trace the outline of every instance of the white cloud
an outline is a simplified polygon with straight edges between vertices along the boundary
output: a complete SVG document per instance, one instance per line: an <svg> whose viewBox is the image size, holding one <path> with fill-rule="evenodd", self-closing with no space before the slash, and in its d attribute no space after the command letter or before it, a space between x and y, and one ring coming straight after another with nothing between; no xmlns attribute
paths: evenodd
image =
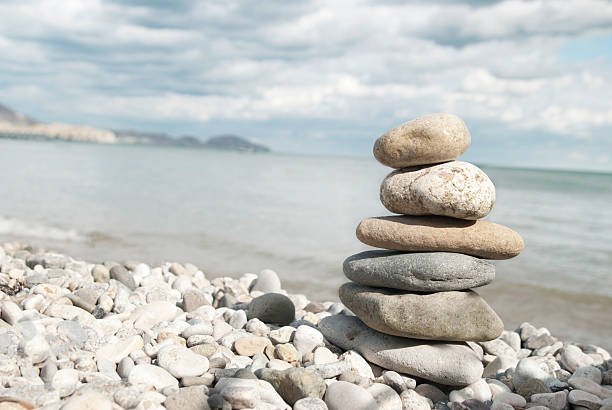
<svg viewBox="0 0 612 410"><path fill-rule="evenodd" d="M32 104L39 115L64 113L57 119L69 123L71 118L104 118L96 126L120 127L125 122L187 121L204 124L221 119L285 123L269 133L287 136L291 118L314 125L318 119L346 124L348 137L358 123L364 135L377 135L386 127L429 112L451 111L465 117L469 124L495 124L500 132L537 132L606 141L612 129L612 111L609 107L611 65L602 61L560 60L560 51L571 40L592 34L612 36L612 3L601 0L534 1L508 0L478 6L464 2L430 2L322 1L255 3L244 1L177 2L156 7L136 1L66 0L0 2L0 96L25 107L34 90L45 90ZM298 127L306 135L325 136L325 130ZM341 132L334 128L327 133L336 136Z"/></svg>

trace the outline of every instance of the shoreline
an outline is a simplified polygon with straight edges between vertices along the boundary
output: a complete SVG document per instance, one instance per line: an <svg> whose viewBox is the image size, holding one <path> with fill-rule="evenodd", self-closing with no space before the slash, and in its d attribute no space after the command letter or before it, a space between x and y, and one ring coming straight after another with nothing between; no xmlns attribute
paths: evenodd
<svg viewBox="0 0 612 410"><path fill-rule="evenodd" d="M0 394L20 408L71 409L85 406L169 409L197 408L318 409L336 410L346 406L364 408L443 409L533 407L559 402L560 408L576 405L612 410L612 360L606 348L597 345L562 341L548 330L523 323L490 342L430 342L383 335L368 328L339 302L313 302L307 295L287 293L275 272L269 270L237 277L208 277L194 264L166 263L155 267L138 262L119 262L90 263L22 244L0 243L0 280L1 284L0 359L4 373ZM518 293L510 292L502 285L490 291L521 305L520 297L533 296L521 288ZM547 314L557 309L553 302Z"/></svg>
<svg viewBox="0 0 612 410"><path fill-rule="evenodd" d="M512 272L498 272L494 281L486 286L474 288L501 317L506 329L515 329L525 321L548 328L552 333L564 339L584 343L594 343L612 352L612 327L605 325L612 310L612 298L605 295L573 292L525 283L509 281L506 277L511 277ZM131 255L145 263L158 265L165 262L160 258L152 258L148 255L140 255L141 251L126 244L125 249L120 249L121 243L110 248L103 246L91 246L81 242L70 242L47 239L34 240L9 236L9 240L38 244L56 249L65 254L70 254L82 259L100 263L105 260L129 260ZM348 280L343 273L339 262L337 270L329 272L324 282L319 278L307 280L297 277L283 275L283 271L277 271L286 289L295 293L303 293L316 302L330 301L339 302L337 287ZM200 265L209 278L237 277L241 274L253 270L219 269L208 270L207 265L197 260L191 261ZM184 251L178 259L190 260ZM259 269L264 269L268 266L260 264Z"/></svg>

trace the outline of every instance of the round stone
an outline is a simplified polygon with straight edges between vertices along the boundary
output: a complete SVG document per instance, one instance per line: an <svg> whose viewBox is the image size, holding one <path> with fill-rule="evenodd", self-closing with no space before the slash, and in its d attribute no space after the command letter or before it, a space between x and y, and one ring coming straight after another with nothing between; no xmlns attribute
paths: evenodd
<svg viewBox="0 0 612 410"><path fill-rule="evenodd" d="M479 380L459 390L454 390L449 393L449 401L462 402L469 399L476 399L480 401L486 401L490 400L492 395L489 387L484 378Z"/></svg>
<svg viewBox="0 0 612 410"><path fill-rule="evenodd" d="M239 355L251 357L258 353L262 353L267 346L271 345L269 338L263 337L254 336L252 337L245 337L237 339L234 344L234 349Z"/></svg>
<svg viewBox="0 0 612 410"><path fill-rule="evenodd" d="M129 384L143 384L156 387L155 389L160 390L166 387L170 386L178 388L178 380L161 367L149 364L140 364L133 367L128 377Z"/></svg>
<svg viewBox="0 0 612 410"><path fill-rule="evenodd" d="M323 337L322 333L318 330L310 326L306 325L300 325L295 332L293 340L293 344L297 350L303 356L312 353L316 347L323 345Z"/></svg>
<svg viewBox="0 0 612 410"><path fill-rule="evenodd" d="M250 302L248 310L248 319L258 318L260 320L265 323L273 323L281 325L287 325L295 320L295 307L289 298L284 295L276 293L268 293L255 298Z"/></svg>
<svg viewBox="0 0 612 410"><path fill-rule="evenodd" d="M343 381L338 381L331 384L327 389L324 400L329 410L342 410L346 409L357 410L368 410L375 409L378 407L376 402L370 393L361 387L351 383Z"/></svg>
<svg viewBox="0 0 612 410"><path fill-rule="evenodd" d="M517 256L523 249L524 243L521 237L510 228L487 221L470 221L438 216L390 216L364 219L359 225L356 232L358 239L365 244L375 247L393 250L413 252L453 252L466 254L489 259L507 259Z"/></svg>
<svg viewBox="0 0 612 410"><path fill-rule="evenodd" d="M124 358L128 356L132 351L142 349L144 345L143 340L141 336L136 335L112 344L106 344L96 351L96 358L103 358L113 363L119 363Z"/></svg>
<svg viewBox="0 0 612 410"><path fill-rule="evenodd" d="M79 375L77 371L73 369L66 368L57 371L54 375L52 379L52 385L54 389L58 391L61 397L65 397L71 395L75 390L79 381Z"/></svg>
<svg viewBox="0 0 612 410"><path fill-rule="evenodd" d="M307 397L301 399L294 403L293 410L328 410L328 408L324 401L320 399L312 397Z"/></svg>
<svg viewBox="0 0 612 410"><path fill-rule="evenodd" d="M383 181L380 188L380 200L385 207L393 213L413 215L438 215L471 220L483 218L489 214L495 202L495 187L486 174L477 167L469 163L460 161L454 161L425 167L415 167L398 170L391 173Z"/></svg>
<svg viewBox="0 0 612 410"><path fill-rule="evenodd" d="M437 163L455 159L466 151L471 142L470 134L464 122L454 114L438 113L419 118L405 123L384 134L376 140L373 150L374 156L380 163L395 168L400 168L417 165Z"/></svg>
<svg viewBox="0 0 612 410"><path fill-rule="evenodd" d="M131 290L133 290L137 287L134 279L131 273L127 269L120 265L114 265L110 270L110 278L119 281Z"/></svg>
<svg viewBox="0 0 612 410"><path fill-rule="evenodd" d="M417 293L401 293L390 289L374 288L350 282L341 286L339 292L340 300L358 317L368 326L385 334L419 339L451 341L485 341L494 339L500 336L503 330L503 324L500 318L486 302L475 291L454 291L425 294Z"/></svg>
<svg viewBox="0 0 612 410"><path fill-rule="evenodd" d="M326 388L324 379L318 375L303 368L292 368L281 371L269 369L263 369L258 373L260 378L269 382L287 403L292 405L297 401L306 397L322 398Z"/></svg>
<svg viewBox="0 0 612 410"><path fill-rule="evenodd" d="M391 387L381 383L374 383L367 387L366 391L372 395L377 404L377 409L386 410L402 409L403 407L401 399L398 393Z"/></svg>
<svg viewBox="0 0 612 410"><path fill-rule="evenodd" d="M264 293L277 292L281 290L281 282L277 274L273 271L269 269L263 269L260 273L254 283L251 290L260 291Z"/></svg>
<svg viewBox="0 0 612 410"><path fill-rule="evenodd" d="M183 346L169 345L159 350L157 358L158 365L165 369L176 378L180 378L188 376L200 376L208 370L209 366L209 361L205 356L197 354Z"/></svg>
<svg viewBox="0 0 612 410"><path fill-rule="evenodd" d="M376 250L362 252L345 259L343 266L343 271L350 280L364 285L414 291L435 292L467 289L485 285L493 281L495 277L495 266L491 263L481 259L458 253L440 252L407 253L392 251Z"/></svg>
<svg viewBox="0 0 612 410"><path fill-rule="evenodd" d="M238 409L255 408L260 400L260 395L258 390L254 387L240 386L234 387L226 387L221 392L222 397L230 404L232 408Z"/></svg>

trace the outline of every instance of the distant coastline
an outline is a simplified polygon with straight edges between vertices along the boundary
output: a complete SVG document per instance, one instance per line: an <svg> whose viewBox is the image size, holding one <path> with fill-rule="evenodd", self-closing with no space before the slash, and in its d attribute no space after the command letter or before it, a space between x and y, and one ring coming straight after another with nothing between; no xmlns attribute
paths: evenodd
<svg viewBox="0 0 612 410"><path fill-rule="evenodd" d="M175 137L164 134L149 133L132 130L114 130L100 129L85 125L75 125L56 123L42 123L10 109L0 104L0 138L7 139L32 140L57 140L109 144L141 144L175 146L248 152L271 152L270 148L242 137L233 135L226 135L214 136L206 140L193 136L187 136Z"/></svg>

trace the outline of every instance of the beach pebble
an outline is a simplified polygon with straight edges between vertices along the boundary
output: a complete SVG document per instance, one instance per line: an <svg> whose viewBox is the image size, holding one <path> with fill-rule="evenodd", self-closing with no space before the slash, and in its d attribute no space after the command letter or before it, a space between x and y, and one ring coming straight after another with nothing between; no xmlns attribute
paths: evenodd
<svg viewBox="0 0 612 410"><path fill-rule="evenodd" d="M124 387L126 388L121 388L115 391L113 398L118 405L126 409L130 409L136 407L140 403L141 393L138 388L132 387Z"/></svg>
<svg viewBox="0 0 612 410"><path fill-rule="evenodd" d="M431 400L421 395L414 390L405 390L400 394L400 398L404 409L417 410L429 410L433 407Z"/></svg>
<svg viewBox="0 0 612 410"><path fill-rule="evenodd" d="M268 293L255 298L250 302L248 310L248 319L258 318L260 320L265 323L272 323L280 325L287 325L295 320L295 307L289 298L284 295L276 293Z"/></svg>
<svg viewBox="0 0 612 410"><path fill-rule="evenodd" d="M188 288L183 294L183 307L186 312L192 312L202 306L211 304L206 295L200 291L192 288Z"/></svg>
<svg viewBox="0 0 612 410"><path fill-rule="evenodd" d="M323 344L323 334L318 330L312 327L306 325L302 325L297 328L295 333L293 337L293 344L300 354L304 356L313 352L315 348Z"/></svg>
<svg viewBox="0 0 612 410"><path fill-rule="evenodd" d="M346 409L357 410L372 410L377 408L377 403L369 392L362 387L343 381L337 381L329 386L326 391L324 400L329 410L342 410Z"/></svg>
<svg viewBox="0 0 612 410"><path fill-rule="evenodd" d="M416 386L416 382L412 379L408 379L410 380L409 384L406 383L406 379L396 372L392 371L385 371L382 376L382 381L387 385L391 387L399 394L403 391L407 389L414 389Z"/></svg>
<svg viewBox="0 0 612 410"><path fill-rule="evenodd" d="M593 359L582 351L578 346L572 345L566 345L561 351L561 356L560 361L565 369L572 373L580 367L588 366L593 363Z"/></svg>
<svg viewBox="0 0 612 410"><path fill-rule="evenodd" d="M491 399L491 392L488 385L484 379L479 379L479 380L459 390L454 390L449 393L449 401L462 402L469 399L476 399L482 401L487 401Z"/></svg>
<svg viewBox="0 0 612 410"><path fill-rule="evenodd" d="M356 233L359 240L364 244L379 248L401 251L414 252L452 252L461 253L488 259L507 259L517 256L523 249L524 243L521 237L514 231L507 227L483 220L469 221L439 216L413 216L403 215L372 218L365 219L358 225Z"/></svg>
<svg viewBox="0 0 612 410"><path fill-rule="evenodd" d="M273 270L267 269L263 269L260 273L252 286L251 291L259 291L264 293L277 292L281 291L281 282L277 274Z"/></svg>
<svg viewBox="0 0 612 410"><path fill-rule="evenodd" d="M263 337L254 336L250 337L245 337L237 339L234 344L234 348L239 355L247 356L251 357L258 353L263 353L265 348L271 344L270 339Z"/></svg>
<svg viewBox="0 0 612 410"><path fill-rule="evenodd" d="M247 316L245 311L241 310L236 310L232 315L228 323L234 328L237 329L241 329L246 325L247 321Z"/></svg>
<svg viewBox="0 0 612 410"><path fill-rule="evenodd" d="M138 307L131 312L130 317L134 324L134 328L141 330L150 330L155 325L161 322L174 320L173 319L182 311L171 302L161 301L157 301Z"/></svg>
<svg viewBox="0 0 612 410"><path fill-rule="evenodd" d="M555 393L545 393L535 394L530 397L530 402L539 405L544 406L552 410L561 410L566 408L568 401L568 393L565 391L560 391Z"/></svg>
<svg viewBox="0 0 612 410"><path fill-rule="evenodd" d="M211 324L205 323L198 323L200 324L191 325L181 332L181 336L186 339L188 339L192 336L196 336L204 335L209 336L213 335L213 328Z"/></svg>
<svg viewBox="0 0 612 410"><path fill-rule="evenodd" d="M375 157L380 163L393 168L402 168L417 165L438 163L455 159L467 150L471 142L470 134L464 122L458 117L451 114L439 113L418 118L394 128L377 139L374 145L373 152Z"/></svg>
<svg viewBox="0 0 612 410"><path fill-rule="evenodd" d="M572 404L576 406L582 406L592 410L598 410L601 406L601 399L594 395L590 393L584 391L578 390L573 390L569 392L568 401Z"/></svg>
<svg viewBox="0 0 612 410"><path fill-rule="evenodd" d="M568 381L569 385L574 389L585 391L598 397L601 399L612 398L612 390L607 389L603 387L599 384L589 379L582 377L576 377L574 374Z"/></svg>
<svg viewBox="0 0 612 410"><path fill-rule="evenodd" d="M135 365L133 359L128 356L129 357L125 357L118 363L117 367L117 371L118 375L122 378L127 379L132 369Z"/></svg>
<svg viewBox="0 0 612 410"><path fill-rule="evenodd" d="M110 278L119 281L131 290L133 290L137 287L134 279L131 273L124 267L120 265L114 265L110 270Z"/></svg>
<svg viewBox="0 0 612 410"><path fill-rule="evenodd" d="M59 370L55 373L52 379L51 385L58 391L61 397L65 397L71 395L75 390L79 381L79 375L76 370L67 368Z"/></svg>
<svg viewBox="0 0 612 410"><path fill-rule="evenodd" d="M182 346L173 345L169 345L160 349L157 355L157 361L158 365L165 369L174 377L179 378L189 376L199 376L205 373L209 367L209 362L206 357L195 353L188 349Z"/></svg>
<svg viewBox="0 0 612 410"><path fill-rule="evenodd" d="M398 393L394 389L390 387L385 384L378 383L374 383L365 389L375 400L377 405L377 409L384 410L402 410L403 406L402 401Z"/></svg>
<svg viewBox="0 0 612 410"><path fill-rule="evenodd" d="M598 384L602 384L602 372L599 368L592 366L584 366L576 369L576 370L571 377L584 378L588 379Z"/></svg>
<svg viewBox="0 0 612 410"><path fill-rule="evenodd" d="M504 356L508 358L512 358L516 357L516 351L500 338L492 340L483 342L480 343L486 353L488 353L494 356Z"/></svg>
<svg viewBox="0 0 612 410"><path fill-rule="evenodd" d="M15 325L19 319L23 318L23 313L21 309L18 305L11 301L4 301L1 306L2 312L1 316L4 321L11 325Z"/></svg>
<svg viewBox="0 0 612 410"><path fill-rule="evenodd" d="M507 369L511 368L515 368L518 362L516 358L512 357L502 356L498 356L486 366L483 372L483 377L488 378L495 378L499 374L503 374Z"/></svg>
<svg viewBox="0 0 612 410"><path fill-rule="evenodd" d="M40 363L44 361L49 357L50 353L50 347L44 336L40 335L36 335L28 340L24 340L22 347L24 355L27 355L34 365L35 364Z"/></svg>
<svg viewBox="0 0 612 410"><path fill-rule="evenodd" d="M262 369L259 374L260 379L268 381L280 395L284 401L292 405L297 401L306 397L312 397L321 399L325 393L326 387L324 380L319 376L302 368L292 368L280 371L269 369Z"/></svg>
<svg viewBox="0 0 612 410"><path fill-rule="evenodd" d="M274 354L277 358L286 362L292 363L298 361L300 358L300 354L292 344L287 343L285 344L280 344L275 346Z"/></svg>
<svg viewBox="0 0 612 410"><path fill-rule="evenodd" d="M276 344L288 343L292 339L295 332L296 328L289 326L284 326L277 329L271 331L269 337L272 342Z"/></svg>
<svg viewBox="0 0 612 410"><path fill-rule="evenodd" d="M127 338L116 343L110 344L106 344L96 351L96 357L105 359L113 363L118 363L132 352L143 348L144 344L141 336L136 335Z"/></svg>
<svg viewBox="0 0 612 410"><path fill-rule="evenodd" d="M516 408L524 408L526 405L526 399L520 395L514 393L508 392L502 392L494 395L494 401L503 403L508 404Z"/></svg>
<svg viewBox="0 0 612 410"><path fill-rule="evenodd" d="M538 380L545 383L553 381L551 376L539 366L538 362L532 357L520 359L514 371L513 382L516 388L518 388L523 384L531 380Z"/></svg>
<svg viewBox="0 0 612 410"><path fill-rule="evenodd" d="M504 331L501 336L500 339L510 346L514 351L518 353L520 351L521 347L521 341L520 334L514 331L510 331L504 330Z"/></svg>
<svg viewBox="0 0 612 410"><path fill-rule="evenodd" d="M85 409L106 410L112 410L115 408L113 402L105 397L105 395L94 390L86 390L82 392L78 392L71 396L61 408L61 410L81 410Z"/></svg>
<svg viewBox="0 0 612 410"><path fill-rule="evenodd" d="M415 387L414 391L420 395L430 400L434 403L441 401L448 401L448 395L441 390L437 387L431 384L423 383Z"/></svg>
<svg viewBox="0 0 612 410"><path fill-rule="evenodd" d="M100 282L104 283L109 282L110 278L110 273L107 267L106 266L97 264L99 265L94 265L91 272L93 278L95 282Z"/></svg>
<svg viewBox="0 0 612 410"><path fill-rule="evenodd" d="M257 318L253 318L246 323L245 328L248 332L254 334L258 336L264 336L270 334L270 329L267 325Z"/></svg>
<svg viewBox="0 0 612 410"><path fill-rule="evenodd" d="M320 399L312 397L307 397L301 399L294 403L293 410L328 410L328 408L324 401Z"/></svg>
<svg viewBox="0 0 612 410"><path fill-rule="evenodd" d="M522 396L527 399L535 394L546 393L551 393L552 391L546 384L544 381L537 379L528 379L524 381L514 389L516 393Z"/></svg>
<svg viewBox="0 0 612 410"><path fill-rule="evenodd" d="M493 207L495 200L495 187L489 178L481 169L470 163L459 161L452 161L434 165L405 168L390 173L383 181L380 187L380 199L383 205L392 213L412 215L438 215L471 220L475 220L487 216Z"/></svg>
<svg viewBox="0 0 612 410"><path fill-rule="evenodd" d="M129 384L142 384L155 387L156 389L160 390L166 387L171 386L178 387L178 380L161 367L149 364L138 364L132 368L128 377Z"/></svg>
<svg viewBox="0 0 612 410"><path fill-rule="evenodd" d="M259 392L256 387L244 386L237 386L235 387L229 386L224 388L221 392L222 397L232 406L232 408L238 409L255 408L260 400Z"/></svg>
<svg viewBox="0 0 612 410"><path fill-rule="evenodd" d="M332 363L337 361L338 357L335 353L331 352L328 348L323 346L318 346L320 347L316 347L313 353L313 364L319 364Z"/></svg>
<svg viewBox="0 0 612 410"><path fill-rule="evenodd" d="M214 389L222 393L224 389L231 387L241 388L245 387L250 388L254 388L258 391L260 399L262 402L272 406L277 409L286 410L290 409L290 408L272 386L272 385L264 380L244 379L223 377L219 379Z"/></svg>

